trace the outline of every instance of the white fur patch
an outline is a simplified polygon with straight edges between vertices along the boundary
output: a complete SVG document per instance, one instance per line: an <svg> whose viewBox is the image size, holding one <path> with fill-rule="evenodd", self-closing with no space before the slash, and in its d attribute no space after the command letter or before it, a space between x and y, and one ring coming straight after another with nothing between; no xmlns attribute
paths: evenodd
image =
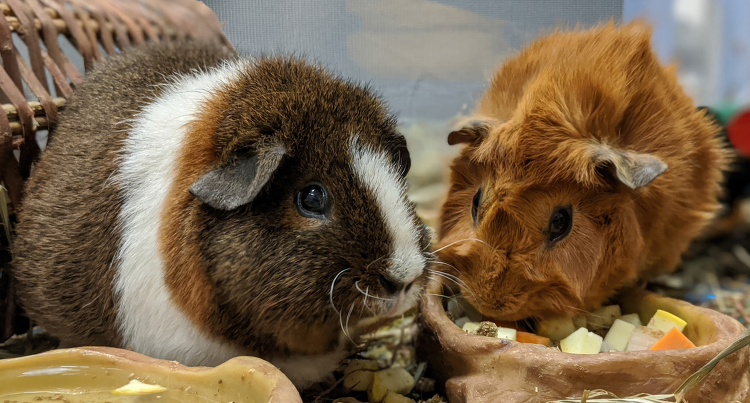
<svg viewBox="0 0 750 403"><path fill-rule="evenodd" d="M236 348L213 339L198 329L172 300L164 279L165 271L158 235L167 196L176 175L176 160L185 140L186 126L191 124L200 108L216 91L235 77L246 65L242 62L224 65L218 68L181 77L167 85L165 92L135 116L121 152L118 171L114 179L124 192L124 202L119 216L122 236L117 257L115 280L115 290L117 297L117 311L123 348L130 347L137 352L158 358L174 360L186 365L217 365L244 352Z"/></svg>
<svg viewBox="0 0 750 403"><path fill-rule="evenodd" d="M355 174L359 179L375 197L385 223L393 242L392 249L391 276L407 285L423 273L425 266L425 258L419 246L420 230L414 222L407 203L406 188L406 183L399 173L397 168L384 153L374 150L370 147L361 145L358 141L358 136L354 135L350 143L350 147L352 166Z"/></svg>
<svg viewBox="0 0 750 403"><path fill-rule="evenodd" d="M343 333L340 333L338 346L330 353L316 355L298 356L271 359L270 362L278 368L300 390L304 389L321 380L336 369L342 360L351 353L346 348L346 342L348 341Z"/></svg>

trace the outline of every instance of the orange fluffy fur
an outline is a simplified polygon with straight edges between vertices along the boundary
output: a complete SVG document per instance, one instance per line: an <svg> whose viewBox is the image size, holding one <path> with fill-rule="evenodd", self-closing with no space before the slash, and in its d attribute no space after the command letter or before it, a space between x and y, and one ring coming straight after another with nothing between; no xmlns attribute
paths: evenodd
<svg viewBox="0 0 750 403"><path fill-rule="evenodd" d="M446 264L436 268L458 276L465 284L464 295L484 314L504 321L571 313L601 305L619 289L647 277L675 270L684 251L717 212L722 174L729 157L717 135L719 128L695 108L690 98L679 88L673 70L662 67L650 47L650 28L641 22L620 26L610 23L587 31L557 32L542 38L499 67L471 119L480 124L451 134L453 143L468 143L452 165L451 187L442 214L438 257ZM611 165L597 159L593 150L619 150L657 157L668 169L644 186L631 189L611 174ZM551 247L545 240L545 229L555 206L572 205L573 219L571 234ZM472 199L481 186L484 191L476 223L471 216Z"/></svg>

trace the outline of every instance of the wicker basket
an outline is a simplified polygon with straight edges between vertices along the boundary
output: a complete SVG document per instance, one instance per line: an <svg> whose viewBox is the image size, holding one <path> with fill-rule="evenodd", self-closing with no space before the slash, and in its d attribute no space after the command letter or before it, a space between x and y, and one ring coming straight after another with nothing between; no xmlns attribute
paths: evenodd
<svg viewBox="0 0 750 403"><path fill-rule="evenodd" d="M24 181L31 176L33 165L41 152L36 139L37 130L49 130L49 136L53 136L59 112L65 105L66 100L94 64L121 50L144 42L186 37L201 38L231 46L223 33L218 17L199 0L0 0L0 55L3 67L0 71L0 101L5 112L0 114L0 180L7 191L7 199L0 207L7 207L8 217L13 220L14 212L21 204ZM6 275L0 278L0 342L11 336L14 328L19 328L15 322L16 311L12 287ZM61 50L62 36L70 42L83 60L84 72L79 71L66 53ZM9 262L7 227L0 231L0 275ZM12 40L16 33L28 50L27 54L22 54ZM47 74L52 78L53 88L48 84Z"/></svg>

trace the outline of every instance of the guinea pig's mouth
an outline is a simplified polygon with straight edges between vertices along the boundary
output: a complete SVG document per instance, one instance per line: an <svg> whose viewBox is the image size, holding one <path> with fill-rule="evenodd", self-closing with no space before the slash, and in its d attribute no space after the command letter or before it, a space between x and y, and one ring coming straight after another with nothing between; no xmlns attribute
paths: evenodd
<svg viewBox="0 0 750 403"><path fill-rule="evenodd" d="M394 317L402 315L418 305L417 304L424 292L426 284L426 277L421 277L413 282L410 286L402 288L397 292L393 293L387 293L383 296L374 294L367 289L363 290L360 286L359 282L355 282L355 287L362 296L360 297L362 306L366 307L369 314L362 317Z"/></svg>

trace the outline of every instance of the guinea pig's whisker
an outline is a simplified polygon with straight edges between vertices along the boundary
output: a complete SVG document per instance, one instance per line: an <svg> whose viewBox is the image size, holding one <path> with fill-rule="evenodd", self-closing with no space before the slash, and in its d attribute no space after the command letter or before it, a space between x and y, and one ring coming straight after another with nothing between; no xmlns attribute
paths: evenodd
<svg viewBox="0 0 750 403"><path fill-rule="evenodd" d="M349 330L349 322L352 312L354 308L354 303L350 304L350 308L349 312L347 316L345 328L345 333L352 343L356 345L357 343L351 338Z"/></svg>
<svg viewBox="0 0 750 403"><path fill-rule="evenodd" d="M359 281L357 281L356 283L355 281L355 286L359 292L366 296L367 298L368 296L372 298L382 300L391 301L394 299L392 298L386 298L378 297L362 290L361 289L358 284L359 284Z"/></svg>
<svg viewBox="0 0 750 403"><path fill-rule="evenodd" d="M433 263L442 265L447 266L451 268L457 272L457 273L462 274L460 270L459 270L454 266L444 262L438 260L434 260L430 262Z"/></svg>
<svg viewBox="0 0 750 403"><path fill-rule="evenodd" d="M451 296L449 296L437 293L427 293L427 292L424 294L428 295L437 296L445 298L454 298ZM434 281L438 281L436 278L429 276L428 277L428 278Z"/></svg>
<svg viewBox="0 0 750 403"><path fill-rule="evenodd" d="M473 296L476 300L482 301L483 299L472 290L464 281L459 278L448 273L441 272L429 269L428 270L431 274L439 276L451 281L459 286L460 288L465 290Z"/></svg>
<svg viewBox="0 0 750 403"><path fill-rule="evenodd" d="M341 275L345 272L352 269L348 268L341 271L337 274L332 282L331 288L330 290L329 297L331 305L335 312L341 316L341 314L337 309L334 304L333 299L333 294L335 283L339 277Z"/></svg>
<svg viewBox="0 0 750 403"><path fill-rule="evenodd" d="M432 274L440 276L444 278L452 281L458 285L459 285L467 289L469 289L468 285L461 279L458 277L454 275L447 273L428 269L428 271Z"/></svg>
<svg viewBox="0 0 750 403"><path fill-rule="evenodd" d="M481 243L485 245L490 246L490 245L483 241L479 239L475 238L466 238L468 239L464 239L453 242L438 249L433 251L432 254L434 254L440 251L456 244L459 243L467 241L473 241Z"/></svg>

